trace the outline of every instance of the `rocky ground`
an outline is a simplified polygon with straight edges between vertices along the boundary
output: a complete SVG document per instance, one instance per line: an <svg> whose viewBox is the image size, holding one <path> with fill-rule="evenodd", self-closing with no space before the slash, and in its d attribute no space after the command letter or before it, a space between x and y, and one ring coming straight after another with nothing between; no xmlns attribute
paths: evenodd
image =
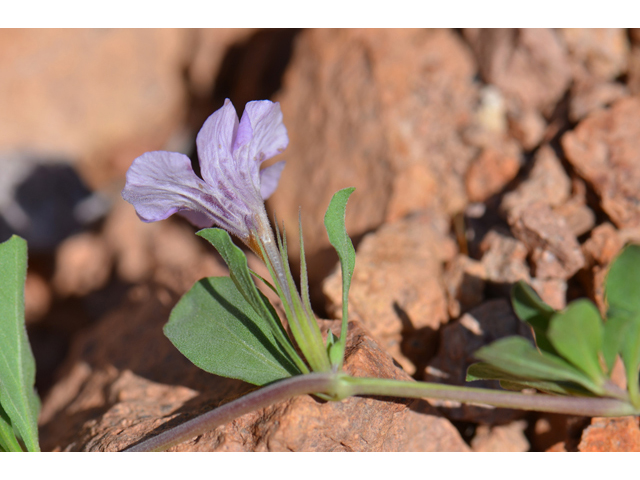
<svg viewBox="0 0 640 480"><path fill-rule="evenodd" d="M266 98L280 101L290 139L282 181L267 207L293 229L301 206L314 306L320 318L337 319L341 314L340 277L321 221L332 193L343 187L357 187L347 207L347 228L356 245L357 259L350 299L350 340L346 369L355 374L462 384L474 350L500 337L530 334L510 308L508 292L515 280L526 279L550 305L560 309L573 299L586 296L603 308L602 285L608 264L626 242L640 242L640 30L229 30L0 30L0 163L5 173L0 181L0 241L15 231L30 241L30 256L26 292L27 323L38 367L37 385L44 401L40 420L42 449L55 451L118 450L252 390L250 385L206 374L187 362L160 331L177 299L201 276L226 275L226 268L212 248L194 235L195 229L177 217L154 225L139 222L132 207L118 197L130 162L144 151L163 149L194 154L194 137L205 118L229 97L240 112L247 101ZM251 413L173 450L260 451L601 451L640 450L639 418L581 418L404 399L356 398L327 404L309 395ZM299 247L293 234L289 254L296 270ZM253 269L265 272L254 256L249 258Z"/></svg>

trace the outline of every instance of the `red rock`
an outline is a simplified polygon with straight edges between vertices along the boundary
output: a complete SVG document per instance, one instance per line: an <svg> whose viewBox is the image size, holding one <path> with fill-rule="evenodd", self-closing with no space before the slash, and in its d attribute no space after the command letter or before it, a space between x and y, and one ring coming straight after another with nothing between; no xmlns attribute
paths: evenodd
<svg viewBox="0 0 640 480"><path fill-rule="evenodd" d="M523 111L515 110L509 113L508 118L509 132L511 136L517 140L525 151L531 151L541 143L544 137L547 125L545 118L536 110L532 108Z"/></svg>
<svg viewBox="0 0 640 480"><path fill-rule="evenodd" d="M549 29L464 29L464 35L476 54L481 74L485 81L498 87L513 104L509 110L525 110L532 108L548 114L569 87L571 73L567 61L566 52L557 33Z"/></svg>
<svg viewBox="0 0 640 480"><path fill-rule="evenodd" d="M27 324L33 323L44 317L51 307L52 295L51 286L39 273L28 271L25 284L25 320Z"/></svg>
<svg viewBox="0 0 640 480"><path fill-rule="evenodd" d="M530 254L535 276L541 279L568 279L584 265L584 258L576 239L569 229L564 218L554 213L549 206L543 203L536 203L531 205L518 217L509 219L514 236L525 244Z"/></svg>
<svg viewBox="0 0 640 480"><path fill-rule="evenodd" d="M620 238L617 230L610 223L606 222L593 229L589 238L582 244L582 249L586 262L587 266L597 265L602 266L608 265L611 261L620 251L624 245Z"/></svg>
<svg viewBox="0 0 640 480"><path fill-rule="evenodd" d="M558 31L566 44L572 62L579 63L586 71L587 75L603 79L614 79L626 71L629 46L626 29L584 28L563 28Z"/></svg>
<svg viewBox="0 0 640 480"><path fill-rule="evenodd" d="M537 202L543 202L553 207L558 206L567 201L570 195L571 182L554 151L550 146L544 144L536 153L533 160L533 166L526 180L521 183L517 188L504 196L500 208L508 215L519 215L530 205Z"/></svg>
<svg viewBox="0 0 640 480"><path fill-rule="evenodd" d="M448 320L447 300L442 281L443 263L453 257L455 246L446 233L448 229L447 221L441 216L422 214L384 225L374 233L367 235L358 246L355 271L352 280L349 302L350 318L357 318L409 374L414 374L417 366L435 352L436 330ZM342 301L340 269L336 270L323 284L329 315L336 318L341 317Z"/></svg>
<svg viewBox="0 0 640 480"><path fill-rule="evenodd" d="M555 278L549 279L532 278L528 284L533 288L543 301L555 309L560 310L565 308L567 303L566 301L567 283L565 280Z"/></svg>
<svg viewBox="0 0 640 480"><path fill-rule="evenodd" d="M91 233L81 233L65 239L56 251L56 268L52 283L56 293L62 296L83 296L105 286L111 273L112 258L107 245L102 237Z"/></svg>
<svg viewBox="0 0 640 480"><path fill-rule="evenodd" d="M580 123L575 130L566 133L562 138L562 145L568 160L580 176L591 185L600 199L600 205L617 227L635 227L640 225L640 205L638 194L640 190L640 163L636 161L640 150L640 98L631 97L616 102L609 110L595 112Z"/></svg>
<svg viewBox="0 0 640 480"><path fill-rule="evenodd" d="M582 438L578 446L579 451L584 452L640 452L640 428L638 424L638 417L630 417L608 418L596 417L592 419L591 424L583 433Z"/></svg>
<svg viewBox="0 0 640 480"><path fill-rule="evenodd" d="M468 48L452 30L367 30L304 30L297 39L294 53L285 75L279 98L291 143L282 158L288 161L279 187L269 205L291 229L298 223L298 207L302 205L302 215L309 269L313 283L325 277L336 263L321 222L332 194L340 188L353 186L357 189L348 204L346 222L349 234L354 237L376 228L386 220L393 220L428 207L436 207L448 212L461 211L466 201L462 177L477 150L462 143L459 132L471 123L477 88L473 81L476 68ZM298 262L298 241L292 234L290 256Z"/></svg>
<svg viewBox="0 0 640 480"><path fill-rule="evenodd" d="M596 222L595 213L587 206L586 193L586 186L582 180L575 178L571 181L572 187L572 196L565 202L553 208L554 212L564 218L570 231L577 237L589 232L594 226Z"/></svg>
<svg viewBox="0 0 640 480"><path fill-rule="evenodd" d="M636 96L640 94L640 44L637 44L632 47L629 57L629 60L627 80L627 86L631 94Z"/></svg>
<svg viewBox="0 0 640 480"><path fill-rule="evenodd" d="M508 143L502 148L486 148L480 154L470 165L466 175L465 182L466 191L470 201L477 202L483 202L493 195L502 191L506 184L515 178L521 166L520 153L519 149L515 143Z"/></svg>
<svg viewBox="0 0 640 480"><path fill-rule="evenodd" d="M583 119L590 113L596 110L604 108L625 97L629 94L627 87L618 83L610 82L601 82L597 83L591 82L583 82L575 84L571 91L571 97L569 109L569 117L572 122L577 122Z"/></svg>
<svg viewBox="0 0 640 480"><path fill-rule="evenodd" d="M4 126L0 134L0 150L27 150L45 155L53 155L77 163L86 180L95 187L122 177L132 159L146 151L162 149L185 117L187 104L187 86L184 76L195 49L196 56L192 78L201 87L213 78L214 72L205 80L201 72L219 58L231 42L247 35L245 31L208 32L173 29L59 29L17 30L0 31L0 68L4 73L0 81L0 123ZM203 61L198 47L207 38L208 45L204 54L210 56L210 62Z"/></svg>
<svg viewBox="0 0 640 480"><path fill-rule="evenodd" d="M485 268L483 264L464 255L458 254L446 267L443 279L445 285L448 298L448 310L450 318L458 318L460 314L481 303L484 298L485 279L487 276Z"/></svg>
<svg viewBox="0 0 640 480"><path fill-rule="evenodd" d="M523 420L518 420L505 425L501 425L490 427L486 425L481 425L476 429L476 433L474 437L471 441L472 450L478 452L524 452L528 451L530 446L524 432L527 427L527 422Z"/></svg>
<svg viewBox="0 0 640 480"><path fill-rule="evenodd" d="M528 267L526 263L527 249L525 245L517 239L495 230L491 230L485 236L480 244L480 248L482 255L481 262L484 266L486 271L486 280L496 283L514 283L520 280L529 280L530 278Z"/></svg>

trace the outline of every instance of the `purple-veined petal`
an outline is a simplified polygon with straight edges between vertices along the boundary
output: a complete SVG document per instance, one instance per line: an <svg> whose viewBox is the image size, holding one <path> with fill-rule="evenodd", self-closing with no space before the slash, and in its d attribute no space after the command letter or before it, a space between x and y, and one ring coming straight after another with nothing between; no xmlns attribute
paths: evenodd
<svg viewBox="0 0 640 480"><path fill-rule="evenodd" d="M265 100L261 101L253 101L246 104L238 130L238 134L233 146L235 158L239 169L250 172L255 185L258 186L259 178L259 165L263 162L284 151L288 144L287 131L282 121L282 114L279 103Z"/></svg>
<svg viewBox="0 0 640 480"><path fill-rule="evenodd" d="M201 173L204 180L212 186L216 185L224 174L220 167L228 167L223 170L228 172L233 160L232 149L238 127L238 118L234 107L230 100L226 99L224 105L210 116L203 125L197 136L196 141Z"/></svg>
<svg viewBox="0 0 640 480"><path fill-rule="evenodd" d="M262 199L265 200L269 198L277 188L282 171L285 165L285 161L281 161L265 168L260 171L260 191Z"/></svg>
<svg viewBox="0 0 640 480"><path fill-rule="evenodd" d="M189 157L179 153L158 151L146 153L134 160L127 173L127 181L122 194L123 198L134 206L141 219L146 222L151 222L165 219L175 213L181 213L199 227L217 225L242 239L247 238L249 234L245 219L251 215L244 203L233 201L220 192L208 185L193 172Z"/></svg>

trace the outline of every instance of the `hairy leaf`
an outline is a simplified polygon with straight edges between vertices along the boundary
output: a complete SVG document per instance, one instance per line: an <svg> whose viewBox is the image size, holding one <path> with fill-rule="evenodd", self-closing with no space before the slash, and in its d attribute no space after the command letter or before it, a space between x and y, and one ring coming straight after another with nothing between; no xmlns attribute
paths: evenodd
<svg viewBox="0 0 640 480"><path fill-rule="evenodd" d="M507 373L530 380L565 381L574 382L597 394L602 393L602 389L580 371L560 358L545 352L540 352L528 341L521 337L507 337L482 348L475 352L476 357Z"/></svg>
<svg viewBox="0 0 640 480"><path fill-rule="evenodd" d="M284 347L289 357L304 374L309 371L295 350L288 337L275 311L267 299L260 293L255 284L248 266L246 257L242 250L235 245L226 231L218 228L208 228L196 233L211 243L221 255L229 268L231 278L239 292L258 315L263 318L272 331L273 336L277 339L280 345Z"/></svg>
<svg viewBox="0 0 640 480"><path fill-rule="evenodd" d="M200 280L182 297L171 313L169 321L164 328L164 333L178 349L182 353L197 366L208 372L221 376L238 379L257 385L261 385L301 373L286 351L274 336L270 325L245 300L232 280L228 277L211 277Z"/></svg>
<svg viewBox="0 0 640 480"><path fill-rule="evenodd" d="M605 380L604 373L600 364L600 353L602 348L604 331L604 325L596 306L590 300L578 300L571 303L564 311L556 313L551 320L548 331L548 336L553 345L560 354L571 363L585 373L596 383L601 385Z"/></svg>
<svg viewBox="0 0 640 480"><path fill-rule="evenodd" d="M355 189L353 186L339 191L334 194L325 215L324 220L325 227L331 244L337 252L341 264L342 282L342 300L343 308L341 334L338 341L330 351L331 363L339 369L342 365L346 338L348 319L348 295L355 266L355 250L350 238L347 233L345 223L347 201Z"/></svg>
<svg viewBox="0 0 640 480"><path fill-rule="evenodd" d="M629 394L635 407L640 407L640 394L638 382L638 376L640 369L640 245L628 245L612 263L605 282L605 296L608 307L607 316L608 320L605 329L605 338L604 355L607 363L612 362L615 357L615 353L620 353L625 366Z"/></svg>
<svg viewBox="0 0 640 480"><path fill-rule="evenodd" d="M21 238L15 235L0 245L0 403L15 429L20 435L28 451L39 451L37 421L39 410L39 400L34 390L35 378L35 361L28 341L24 316L24 290L27 267L27 243Z"/></svg>

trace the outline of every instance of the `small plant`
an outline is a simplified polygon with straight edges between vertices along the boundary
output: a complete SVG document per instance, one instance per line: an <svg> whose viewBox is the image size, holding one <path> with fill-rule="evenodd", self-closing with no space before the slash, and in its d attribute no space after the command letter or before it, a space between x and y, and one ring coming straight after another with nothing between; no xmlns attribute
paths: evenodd
<svg viewBox="0 0 640 480"><path fill-rule="evenodd" d="M526 284L516 284L513 294L515 312L534 329L538 348L519 337L503 339L479 350L476 356L485 362L470 366L468 380L497 378L506 389L519 390L533 388L543 393L525 393L376 378L354 378L342 372L348 319L348 294L355 265L355 251L345 229L345 209L353 188L341 190L333 196L324 219L329 241L338 252L342 270L343 310L340 336L329 333L324 342L310 304L302 233L300 229L301 261L300 293L297 289L288 264L286 233L270 226L263 202L275 191L283 166L282 161L260 171L260 163L284 151L289 141L278 104L267 101L248 102L240 122L230 101L208 118L196 139L202 178L193 173L189 157L173 152L150 152L136 159L129 170L123 197L132 204L143 221L158 221L178 212L202 229L197 234L213 244L229 267L230 276L200 279L177 303L163 332L190 361L208 372L249 382L262 388L132 447L128 451L164 450L251 411L296 395L311 394L335 402L354 395L373 395L443 399L521 409L595 416L617 416L639 414L638 369L640 362L640 285L635 283L634 272L640 272L640 248L630 246L612 266L606 289L610 308L607 323L603 323L596 308L585 299L573 303L564 311L556 312L540 300ZM249 270L244 252L231 241L230 232L262 259L270 272L273 284ZM272 305L256 286L255 280L264 282L280 296L293 339L289 337ZM621 354L627 369L627 392L616 386L608 379L617 354Z"/></svg>
<svg viewBox="0 0 640 480"><path fill-rule="evenodd" d="M25 240L15 235L0 245L0 451L8 452L39 451L37 421L40 405L39 399L34 389L35 377L35 363L27 337L24 312L24 290L27 267L27 245Z"/></svg>

